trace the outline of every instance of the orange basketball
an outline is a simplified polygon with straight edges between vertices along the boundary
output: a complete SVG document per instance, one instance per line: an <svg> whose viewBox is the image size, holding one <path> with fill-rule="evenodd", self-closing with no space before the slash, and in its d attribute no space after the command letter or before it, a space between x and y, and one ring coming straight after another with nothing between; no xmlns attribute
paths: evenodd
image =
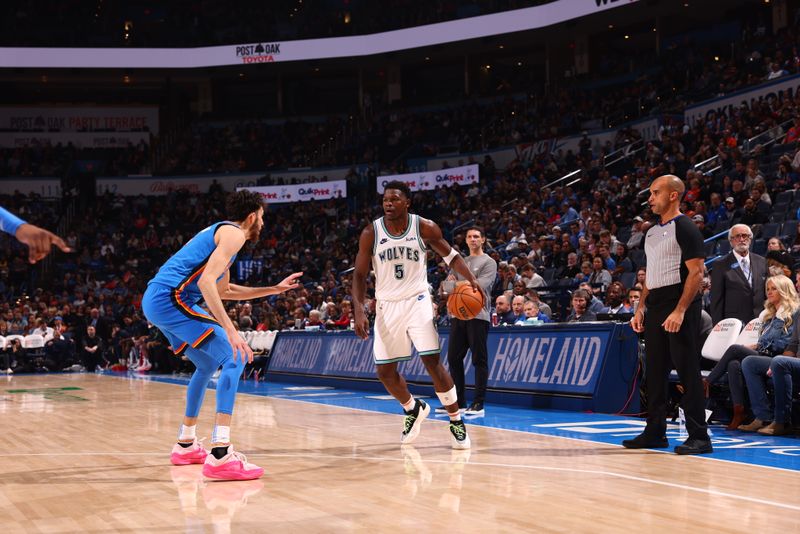
<svg viewBox="0 0 800 534"><path fill-rule="evenodd" d="M473 289L470 284L463 284L456 287L455 291L449 298L447 303L448 311L452 316L461 320L469 320L474 318L483 308L484 302L482 293Z"/></svg>

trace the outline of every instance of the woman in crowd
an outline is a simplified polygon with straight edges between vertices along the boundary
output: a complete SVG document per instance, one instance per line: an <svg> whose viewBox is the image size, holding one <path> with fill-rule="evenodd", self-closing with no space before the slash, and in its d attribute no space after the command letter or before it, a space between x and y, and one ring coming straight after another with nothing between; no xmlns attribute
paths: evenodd
<svg viewBox="0 0 800 534"><path fill-rule="evenodd" d="M800 300L791 279L781 274L767 279L766 286L767 297L764 310L760 316L763 324L756 344L748 346L735 344L728 348L703 383L707 396L710 385L717 382L727 370L733 408L733 417L726 429L758 430L758 419L749 425L742 425L745 417L745 385L742 370L742 361L749 356L759 355L771 358L784 352L793 334L795 327L794 317L800 306Z"/></svg>

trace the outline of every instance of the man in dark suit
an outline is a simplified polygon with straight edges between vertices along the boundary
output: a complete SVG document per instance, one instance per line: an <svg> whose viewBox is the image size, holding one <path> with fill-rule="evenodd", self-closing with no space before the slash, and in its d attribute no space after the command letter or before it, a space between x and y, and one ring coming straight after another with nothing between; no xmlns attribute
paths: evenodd
<svg viewBox="0 0 800 534"><path fill-rule="evenodd" d="M745 324L758 316L763 309L765 298L765 285L768 272L765 258L749 251L753 235L749 227L743 224L735 224L729 231L728 237L732 248L731 252L713 263L711 273L711 315L714 325L724 318L738 318Z"/></svg>

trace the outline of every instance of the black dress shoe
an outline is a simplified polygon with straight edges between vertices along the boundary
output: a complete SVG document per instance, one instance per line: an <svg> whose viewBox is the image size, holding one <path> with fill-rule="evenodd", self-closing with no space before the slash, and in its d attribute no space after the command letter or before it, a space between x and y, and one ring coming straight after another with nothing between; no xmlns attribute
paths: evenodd
<svg viewBox="0 0 800 534"><path fill-rule="evenodd" d="M703 454L714 452L710 439L689 438L682 444L675 447L674 452L680 455Z"/></svg>
<svg viewBox="0 0 800 534"><path fill-rule="evenodd" d="M622 441L622 445L626 448L633 449L645 449L668 448L669 444L667 438L663 436L661 437L652 437L642 433L634 438Z"/></svg>

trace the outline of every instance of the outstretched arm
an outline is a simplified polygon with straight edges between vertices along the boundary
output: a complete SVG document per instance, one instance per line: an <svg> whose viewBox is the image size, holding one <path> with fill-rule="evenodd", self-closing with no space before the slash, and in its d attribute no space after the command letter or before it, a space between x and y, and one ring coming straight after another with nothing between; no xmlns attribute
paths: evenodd
<svg viewBox="0 0 800 534"><path fill-rule="evenodd" d="M278 284L274 286L260 287L248 287L230 283L230 271L228 270L223 277L217 284L218 291L222 300L233 300L237 301L250 300L280 293L300 287L299 279L303 274L303 272L297 272L290 275Z"/></svg>
<svg viewBox="0 0 800 534"><path fill-rule="evenodd" d="M359 241L359 249L355 261L352 288L353 308L355 327L355 333L363 339L367 339L369 332L369 322L364 311L364 301L366 297L366 289L367 277L369 273L374 242L374 229L372 225L368 225L362 232Z"/></svg>
<svg viewBox="0 0 800 534"><path fill-rule="evenodd" d="M61 238L49 231L28 223L1 207L0 208L0 230L15 236L20 242L28 246L29 250L29 262L33 264L47 256L50 252L53 245L57 246L64 252L71 252L71 250Z"/></svg>
<svg viewBox="0 0 800 534"><path fill-rule="evenodd" d="M450 245L443 237L440 227L432 221L426 219L420 218L420 232L424 242L443 258L448 265L468 282L475 291L480 291L479 283L461 256Z"/></svg>

